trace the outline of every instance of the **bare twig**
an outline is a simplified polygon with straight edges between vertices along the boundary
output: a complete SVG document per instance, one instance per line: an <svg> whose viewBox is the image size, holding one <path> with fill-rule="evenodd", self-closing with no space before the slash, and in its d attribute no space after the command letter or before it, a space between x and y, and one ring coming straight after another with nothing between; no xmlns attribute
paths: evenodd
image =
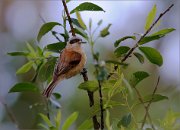
<svg viewBox="0 0 180 130"><path fill-rule="evenodd" d="M146 111L147 108L145 104L144 103L143 99L139 91L136 87L132 87L134 88L136 93L138 97L138 101L139 100L142 105L143 103L143 106L146 112L147 112L147 116L150 122L152 129L155 130L155 128L152 122L151 116L150 115L148 111Z"/></svg>
<svg viewBox="0 0 180 130"><path fill-rule="evenodd" d="M155 87L152 95L152 99L151 99L146 107L146 112L141 126L141 128L142 130L146 121L146 119L148 115L149 109L152 102L155 94L157 90L160 79L160 77L159 75L156 86Z"/></svg>
<svg viewBox="0 0 180 130"><path fill-rule="evenodd" d="M133 52L138 46L141 41L152 29L164 15L169 11L170 11L170 9L175 5L173 4L169 6L164 12L159 15L159 16L150 27L140 38L135 44L134 47L133 46L121 61L121 63L125 62L131 55ZM114 68L115 72L116 71L118 67L117 64ZM112 75L111 73L108 77L108 80Z"/></svg>
<svg viewBox="0 0 180 130"><path fill-rule="evenodd" d="M90 91L86 91L88 92L89 102L90 107L92 107L94 104L94 93ZM93 125L95 130L99 130L100 126L100 124L98 123L96 115L94 115L92 119L93 119ZM86 71L85 67L81 73L83 77L84 81L88 81L87 70Z"/></svg>
<svg viewBox="0 0 180 130"><path fill-rule="evenodd" d="M151 26L140 38L134 46L127 54L121 61L122 62L126 61L127 59L138 46L141 41L152 29L158 22L162 17L164 15L175 5L173 3L169 8L159 15L159 16Z"/></svg>
<svg viewBox="0 0 180 130"><path fill-rule="evenodd" d="M11 122L15 124L17 128L19 127L16 119L13 113L9 107L8 106L4 99L1 97L0 98L0 102L4 107L11 121Z"/></svg>
<svg viewBox="0 0 180 130"><path fill-rule="evenodd" d="M68 10L65 0L62 0L62 1L66 14L67 15L70 27L71 28L72 36L75 36L75 32L73 27L71 18L69 13Z"/></svg>

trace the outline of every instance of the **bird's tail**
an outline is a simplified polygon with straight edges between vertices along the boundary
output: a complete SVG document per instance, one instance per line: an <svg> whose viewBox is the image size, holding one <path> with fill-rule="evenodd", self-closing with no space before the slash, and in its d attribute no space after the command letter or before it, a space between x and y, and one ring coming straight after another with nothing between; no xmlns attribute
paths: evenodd
<svg viewBox="0 0 180 130"><path fill-rule="evenodd" d="M53 91L56 86L61 80L56 81L58 80L52 80L54 81L51 81L47 88L43 91L42 95L46 97L47 98L49 98L51 95Z"/></svg>

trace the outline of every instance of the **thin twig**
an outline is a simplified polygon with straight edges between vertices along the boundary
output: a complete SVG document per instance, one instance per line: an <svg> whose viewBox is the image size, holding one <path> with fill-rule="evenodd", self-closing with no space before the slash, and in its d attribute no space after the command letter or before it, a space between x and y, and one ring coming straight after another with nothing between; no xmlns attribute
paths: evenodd
<svg viewBox="0 0 180 130"><path fill-rule="evenodd" d="M86 91L88 92L89 102L90 107L93 107L94 105L94 93L90 91ZM93 125L95 130L99 130L100 126L100 125L97 120L97 116L95 114L92 119L93 121ZM84 81L88 81L87 70L86 71L85 67L81 73L83 77Z"/></svg>
<svg viewBox="0 0 180 130"><path fill-rule="evenodd" d="M145 110L145 112L147 108L145 104L144 103L143 99L140 93L136 87L132 87L134 88L136 93L138 97L138 101L139 100L142 105L143 103L143 106ZM151 116L150 115L148 111L147 112L147 116L150 122L152 129L155 130L155 128L152 122Z"/></svg>
<svg viewBox="0 0 180 130"><path fill-rule="evenodd" d="M175 5L173 4L169 6L164 12L159 15L159 16L150 27L140 38L135 44L134 47L129 50L129 51L121 61L121 63L125 62L131 55L133 52L138 46L141 41L152 29L164 15L169 11L170 11L170 9ZM117 64L114 68L115 72L116 71L118 67ZM112 75L112 74L108 76L108 80Z"/></svg>
<svg viewBox="0 0 180 130"><path fill-rule="evenodd" d="M4 107L11 121L11 122L15 124L18 129L19 127L17 121L15 117L15 116L11 110L8 106L4 99L1 97L0 98L0 102Z"/></svg>
<svg viewBox="0 0 180 130"><path fill-rule="evenodd" d="M158 22L162 17L164 15L175 5L173 3L169 8L159 15L159 16L151 26L140 38L134 46L127 54L121 61L122 62L126 61L127 59L138 46L141 41L152 29Z"/></svg>
<svg viewBox="0 0 180 130"><path fill-rule="evenodd" d="M63 5L67 16L68 17L68 21L71 29L72 36L76 36L75 33L72 23L72 21L67 7L65 0L62 0Z"/></svg>
<svg viewBox="0 0 180 130"><path fill-rule="evenodd" d="M149 102L147 106L146 107L146 111L142 124L141 128L142 130L146 121L146 117L147 118L150 106L154 98L154 96L157 90L160 79L160 77L159 75L157 82L157 83L153 91L152 98Z"/></svg>

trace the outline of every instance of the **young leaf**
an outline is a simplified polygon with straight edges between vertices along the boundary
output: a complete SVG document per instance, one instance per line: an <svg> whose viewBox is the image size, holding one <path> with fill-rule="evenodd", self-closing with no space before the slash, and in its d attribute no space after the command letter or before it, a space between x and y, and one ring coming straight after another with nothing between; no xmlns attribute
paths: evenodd
<svg viewBox="0 0 180 130"><path fill-rule="evenodd" d="M145 30L148 30L152 24L155 18L156 14L156 11L157 9L155 4L152 9L149 13L146 19Z"/></svg>
<svg viewBox="0 0 180 130"><path fill-rule="evenodd" d="M59 129L60 128L61 118L61 112L62 111L58 110L57 115L54 120L55 120L56 128Z"/></svg>
<svg viewBox="0 0 180 130"><path fill-rule="evenodd" d="M68 130L69 128L72 124L77 118L78 116L78 112L75 112L73 113L67 118L62 127L62 130Z"/></svg>
<svg viewBox="0 0 180 130"><path fill-rule="evenodd" d="M44 121L48 126L48 127L52 127L53 125L46 115L45 115L41 113L39 113L39 115Z"/></svg>
<svg viewBox="0 0 180 130"><path fill-rule="evenodd" d="M143 64L144 63L144 59L143 55L139 54L141 53L136 52L132 53L134 54L139 61L139 62Z"/></svg>
<svg viewBox="0 0 180 130"><path fill-rule="evenodd" d="M90 17L89 22L89 30L91 30L92 26L92 19Z"/></svg>
<svg viewBox="0 0 180 130"><path fill-rule="evenodd" d="M163 37L167 34L175 30L174 28L166 28L168 29L163 29L149 36L144 37L139 43L141 45L152 41L157 40Z"/></svg>
<svg viewBox="0 0 180 130"><path fill-rule="evenodd" d="M161 35L165 35L175 30L174 28L165 28L167 29L163 29L155 33L151 34L151 36Z"/></svg>
<svg viewBox="0 0 180 130"><path fill-rule="evenodd" d="M32 67L34 62L33 61L29 61L29 62L25 64L20 68L17 70L16 74L22 74L28 72Z"/></svg>
<svg viewBox="0 0 180 130"><path fill-rule="evenodd" d="M161 66L163 63L163 59L161 55L156 49L149 47L139 47L140 51L143 52L146 57L150 62L159 66Z"/></svg>
<svg viewBox="0 0 180 130"><path fill-rule="evenodd" d="M110 28L112 24L108 24L107 28L106 26L102 31L101 29L100 35L101 37L105 37L110 34L109 29Z"/></svg>
<svg viewBox="0 0 180 130"><path fill-rule="evenodd" d="M81 11L104 11L105 12L101 7L95 4L89 2L85 2L81 4L71 11L70 14L77 12L76 11L80 12Z"/></svg>
<svg viewBox="0 0 180 130"><path fill-rule="evenodd" d="M98 85L97 81L93 81L95 80L91 81L87 81L82 83L78 86L79 89L88 90L86 91L96 92L94 91L98 90Z"/></svg>
<svg viewBox="0 0 180 130"><path fill-rule="evenodd" d="M84 29L85 30L87 28L79 12L76 12L77 19L83 30Z"/></svg>
<svg viewBox="0 0 180 130"><path fill-rule="evenodd" d="M138 71L134 73L133 74L133 80L132 80L134 85L136 86L136 85L144 79L150 76L149 75L147 72L142 71Z"/></svg>
<svg viewBox="0 0 180 130"><path fill-rule="evenodd" d="M58 53L65 48L66 44L65 42L59 42L55 43L49 44L45 47L46 50Z"/></svg>
<svg viewBox="0 0 180 130"><path fill-rule="evenodd" d="M30 53L26 52L10 52L6 54L9 54L7 55L14 56L26 56Z"/></svg>
<svg viewBox="0 0 180 130"><path fill-rule="evenodd" d="M118 125L119 128L121 128L121 126L126 127L126 129L131 122L131 114L130 113L126 115L122 117L122 118L117 125Z"/></svg>
<svg viewBox="0 0 180 130"><path fill-rule="evenodd" d="M13 86L9 91L9 93L16 92L39 92L39 91L38 87L31 83L25 83L27 82L23 83L18 83Z"/></svg>
<svg viewBox="0 0 180 130"><path fill-rule="evenodd" d="M102 19L97 23L98 25L99 26L102 24L103 20Z"/></svg>
<svg viewBox="0 0 180 130"><path fill-rule="evenodd" d="M91 130L91 129L93 125L92 120L90 119L86 120L76 129L79 130Z"/></svg>
<svg viewBox="0 0 180 130"><path fill-rule="evenodd" d="M56 22L48 22L50 23L46 23L41 26L43 27L41 27L37 37L38 43L44 35L53 29L53 27L57 26L55 25L60 25L61 27L61 24Z"/></svg>
<svg viewBox="0 0 180 130"><path fill-rule="evenodd" d="M125 40L130 39L136 40L136 37L134 36L126 36L124 37L123 37L117 40L116 41L114 44L115 47L119 46L120 43Z"/></svg>
<svg viewBox="0 0 180 130"><path fill-rule="evenodd" d="M105 121L107 128L107 130L111 130L110 119L110 113L108 109L106 109L106 116Z"/></svg>
<svg viewBox="0 0 180 130"><path fill-rule="evenodd" d="M169 98L166 96L165 96L158 94L153 94L155 95L151 94L143 97L143 101L144 103L151 102L149 101L154 102L156 102L161 101ZM151 101L151 100L152 100L152 101Z"/></svg>
<svg viewBox="0 0 180 130"><path fill-rule="evenodd" d="M127 46L121 46L117 48L114 52L117 57L121 57L121 56L126 53L131 49Z"/></svg>

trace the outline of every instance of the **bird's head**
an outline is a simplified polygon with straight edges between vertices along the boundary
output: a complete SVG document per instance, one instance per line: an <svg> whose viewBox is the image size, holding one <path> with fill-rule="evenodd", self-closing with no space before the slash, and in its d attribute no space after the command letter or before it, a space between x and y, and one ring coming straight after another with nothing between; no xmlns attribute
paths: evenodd
<svg viewBox="0 0 180 130"><path fill-rule="evenodd" d="M82 43L82 39L80 37L74 36L71 38L70 37L69 44L81 44Z"/></svg>

